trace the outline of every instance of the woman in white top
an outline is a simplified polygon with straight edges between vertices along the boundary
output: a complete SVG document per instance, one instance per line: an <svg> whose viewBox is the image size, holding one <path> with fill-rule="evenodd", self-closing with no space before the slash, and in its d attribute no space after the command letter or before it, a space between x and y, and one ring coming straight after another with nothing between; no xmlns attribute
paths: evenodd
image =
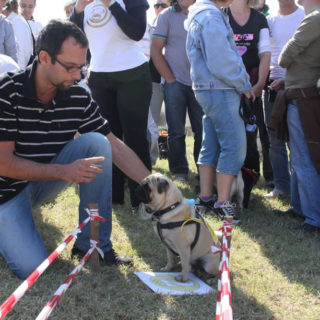
<svg viewBox="0 0 320 320"><path fill-rule="evenodd" d="M147 0L78 0L70 19L85 31L89 41L89 48L91 53L90 72L88 83L94 98L100 107L101 114L109 121L112 132L136 152L147 168L151 170L151 166L147 136L147 126L148 112L152 89L150 72L147 60L137 42L142 38L146 29L146 11L149 6ZM123 204L124 200L124 176L121 171L113 167L113 203ZM136 185L133 181L129 180L132 207L138 206L139 202L134 195Z"/></svg>

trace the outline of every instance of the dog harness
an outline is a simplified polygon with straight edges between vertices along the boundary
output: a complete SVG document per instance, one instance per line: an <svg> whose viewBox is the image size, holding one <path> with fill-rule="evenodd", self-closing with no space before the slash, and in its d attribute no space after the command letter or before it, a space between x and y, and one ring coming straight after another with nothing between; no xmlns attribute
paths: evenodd
<svg viewBox="0 0 320 320"><path fill-rule="evenodd" d="M198 222L190 220L188 221L184 220L175 222L164 223L160 223L159 220L162 215L174 209L182 203L180 202L176 202L176 203L162 210L158 211L157 211L153 214L152 219L153 221L157 221L156 225L159 236L161 240L170 251L178 257L178 253L174 251L164 239L162 232L162 229L170 229L179 228L183 225L196 224L196 232L195 237L191 245L191 249L192 251L198 241L200 232L200 225ZM196 218L202 218L196 209Z"/></svg>

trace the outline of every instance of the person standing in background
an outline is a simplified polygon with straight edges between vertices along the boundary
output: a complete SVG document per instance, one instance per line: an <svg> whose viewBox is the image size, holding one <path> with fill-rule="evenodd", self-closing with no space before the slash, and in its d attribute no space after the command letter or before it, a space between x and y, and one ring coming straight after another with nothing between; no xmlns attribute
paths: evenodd
<svg viewBox="0 0 320 320"><path fill-rule="evenodd" d="M152 80L152 95L150 105L152 116L154 120L158 127L161 125L161 110L163 103L163 87L161 84L161 76L154 65L152 58L150 58L149 64ZM156 16L151 26L151 33L152 33L156 24L157 18L160 13L171 5L169 0L156 0L154 4L154 11Z"/></svg>
<svg viewBox="0 0 320 320"><path fill-rule="evenodd" d="M166 112L166 119L168 127L168 153L169 169L173 175L173 179L184 182L188 179L189 168L186 153L186 145L185 141L186 135L186 113L188 112L192 130L194 134L194 143L193 154L195 163L197 163L201 146L202 136L202 119L203 113L201 108L194 95L190 74L190 63L187 56L186 49L186 41L187 33L184 27L184 23L188 16L188 8L196 1L192 0L178 0L169 8L160 13L152 36L151 55L154 64L160 74L164 80L164 97Z"/></svg>
<svg viewBox="0 0 320 320"><path fill-rule="evenodd" d="M14 32L17 50L17 61L20 68L25 68L28 64L33 53L33 44L32 33L30 28L27 22L23 17L18 14L18 0L9 0L6 5L5 14L7 18L12 24Z"/></svg>
<svg viewBox="0 0 320 320"><path fill-rule="evenodd" d="M146 12L149 7L147 0L78 0L70 19L86 32L89 42L89 47L91 54L88 83L93 97L98 103L102 116L109 121L112 132L134 150L148 169L151 170L151 165L147 135L147 124L149 107L152 90L151 77L147 60L137 42L142 39L146 29ZM114 166L113 171L113 204L124 204L124 187L125 177L123 173ZM135 197L134 192L138 185L129 178L129 187L132 207L138 207L140 201Z"/></svg>
<svg viewBox="0 0 320 320"><path fill-rule="evenodd" d="M6 4L6 0L0 0L0 54L2 54L6 55L10 57L16 62L17 62L17 50L16 45L13 28L11 22L10 23L2 13L4 8Z"/></svg>
<svg viewBox="0 0 320 320"><path fill-rule="evenodd" d="M244 163L244 167L260 174L260 157L257 145L257 134L259 129L259 138L261 142L263 157L263 175L266 181L266 185L273 184L273 175L272 168L269 157L269 140L264 118L263 106L261 96L266 83L269 71L271 54L270 49L270 40L268 26L266 18L262 13L252 8L258 2L255 0L234 0L231 5L226 11L229 17L229 21L234 34L235 41L239 53L242 58L250 79L256 99L252 105L252 111L256 118L257 129L250 131L246 130L247 140L247 155ZM249 196L254 183L249 183L251 176L246 178L245 189L246 189L244 202L246 208Z"/></svg>
<svg viewBox="0 0 320 320"><path fill-rule="evenodd" d="M41 23L37 21L34 20L33 13L36 6L36 0L20 0L19 4L20 8L20 13L26 20L30 27L32 31L32 34L36 40L39 34L39 33L43 27Z"/></svg>
<svg viewBox="0 0 320 320"><path fill-rule="evenodd" d="M66 15L66 18L69 18L71 15L75 5L76 1L74 0L69 0L69 2L68 0L64 6L64 10Z"/></svg>
<svg viewBox="0 0 320 320"><path fill-rule="evenodd" d="M199 0L191 7L186 26L188 31L187 44L187 52L191 67L192 88L204 112L203 123L204 136L198 163L199 164L201 193L195 204L199 207L206 207L221 218L228 216L233 216L233 223L240 222L234 212L233 205L230 201L230 195L232 182L239 172L245 158L246 150L246 138L244 122L239 113L240 95L244 94L248 99L254 99L254 93L247 73L234 41L234 36L227 17L221 9L230 5L231 0L221 1ZM218 201L214 202L213 187L216 176L218 195Z"/></svg>
<svg viewBox="0 0 320 320"><path fill-rule="evenodd" d="M278 60L281 51L286 44L293 35L304 17L304 10L296 5L295 0L278 0L279 4L278 14L267 17L270 32L271 54L271 58L270 73L268 83L268 87L265 91L264 98L264 103L265 117L267 126L270 122L277 91L282 88L285 76L286 70L279 65ZM269 154L271 164L273 169L274 179L274 188L270 193L263 195L267 198L282 198L290 194L290 177L288 155L285 141L278 139L275 132L268 129L270 145Z"/></svg>
<svg viewBox="0 0 320 320"><path fill-rule="evenodd" d="M153 166L155 164L159 156L159 150L158 141L159 133L158 129L161 124L161 110L163 103L163 88L161 84L161 77L159 73L155 67L151 57L150 56L151 36L153 32L156 20L160 12L169 7L171 1L167 0L156 0L154 6L155 17L156 16L151 25L148 24L146 33L148 33L147 42L144 42L144 46L148 48L148 53L149 65L152 81L152 94L150 103L150 107L148 121L148 137L151 136L150 153L151 161ZM154 141L154 139L157 135L157 141Z"/></svg>
<svg viewBox="0 0 320 320"><path fill-rule="evenodd" d="M303 216L306 220L298 229L309 233L320 232L320 200L319 196L320 182L320 86L319 80L320 76L320 0L300 0L298 4L303 5L306 15L293 36L286 44L279 57L279 66L286 68L285 83L285 90L278 93L275 105L275 110L272 115L272 126L277 129L278 136L282 138L289 138L289 142L291 166L291 200L292 208L281 214L294 214ZM283 133L284 123L286 119L287 130ZM281 119L278 124L275 120ZM279 119L276 115L280 115Z"/></svg>

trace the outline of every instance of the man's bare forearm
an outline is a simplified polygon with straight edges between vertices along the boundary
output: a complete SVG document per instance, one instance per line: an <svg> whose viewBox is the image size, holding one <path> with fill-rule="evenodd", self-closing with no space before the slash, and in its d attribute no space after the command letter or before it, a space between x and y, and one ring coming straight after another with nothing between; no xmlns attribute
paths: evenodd
<svg viewBox="0 0 320 320"><path fill-rule="evenodd" d="M108 134L107 138L110 142L112 150L112 159L114 164L129 177L133 180L140 184L144 178L148 176L150 172L145 166L139 158L134 152L134 151L117 138L112 134Z"/></svg>
<svg viewBox="0 0 320 320"><path fill-rule="evenodd" d="M162 53L162 45L160 45L156 42L163 41L156 38L152 40L153 42L151 46L151 54L152 60L156 68L159 73L166 81L167 82L171 82L175 81L175 78L171 70L167 61Z"/></svg>
<svg viewBox="0 0 320 320"><path fill-rule="evenodd" d="M62 179L63 175L63 165L55 164L44 164L36 162L16 156L13 154L2 154L0 157L0 176L3 176L19 180L36 181L57 180Z"/></svg>

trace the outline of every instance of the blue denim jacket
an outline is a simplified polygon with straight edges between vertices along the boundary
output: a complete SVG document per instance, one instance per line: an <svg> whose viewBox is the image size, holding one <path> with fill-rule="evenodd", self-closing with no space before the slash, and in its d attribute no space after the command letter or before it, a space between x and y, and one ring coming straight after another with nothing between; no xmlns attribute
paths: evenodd
<svg viewBox="0 0 320 320"><path fill-rule="evenodd" d="M191 72L192 86L194 90L227 89L234 89L239 93L244 93L251 89L249 77L243 64L242 59L238 53L234 40L233 33L226 16L219 7L209 0L198 0L194 5L190 7L188 21L186 21L186 27L188 31L187 40L187 52L191 67Z"/></svg>

